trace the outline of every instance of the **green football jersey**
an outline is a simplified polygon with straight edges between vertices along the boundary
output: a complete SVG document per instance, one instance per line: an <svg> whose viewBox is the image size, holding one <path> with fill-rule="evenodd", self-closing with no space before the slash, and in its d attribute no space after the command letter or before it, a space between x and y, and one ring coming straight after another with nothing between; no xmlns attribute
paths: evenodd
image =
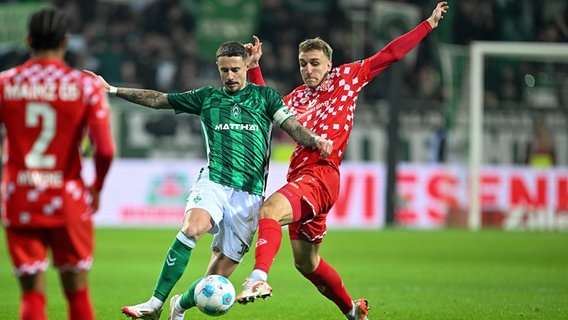
<svg viewBox="0 0 568 320"><path fill-rule="evenodd" d="M274 89L248 83L244 89L235 93L229 93L223 88L217 88L209 86L181 93L168 93L168 102L173 108L176 114L187 113L199 115L201 120L201 130L206 149L210 179L215 182L243 190L258 195L264 195L268 174L272 127L273 121L280 125L292 115L283 102L281 95Z"/></svg>

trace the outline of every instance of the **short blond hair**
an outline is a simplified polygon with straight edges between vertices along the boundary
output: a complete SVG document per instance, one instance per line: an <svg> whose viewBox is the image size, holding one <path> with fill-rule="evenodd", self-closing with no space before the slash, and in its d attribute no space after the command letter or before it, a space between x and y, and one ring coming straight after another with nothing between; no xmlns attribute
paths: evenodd
<svg viewBox="0 0 568 320"><path fill-rule="evenodd" d="M318 37L314 38L305 40L299 44L299 51L300 53L315 50L321 50L327 58L331 61L332 59L333 50L329 44L325 41Z"/></svg>

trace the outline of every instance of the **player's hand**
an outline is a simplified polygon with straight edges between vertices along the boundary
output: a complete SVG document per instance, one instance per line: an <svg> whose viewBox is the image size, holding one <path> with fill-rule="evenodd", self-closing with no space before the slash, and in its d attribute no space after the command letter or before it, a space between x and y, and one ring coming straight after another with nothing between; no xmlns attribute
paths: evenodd
<svg viewBox="0 0 568 320"><path fill-rule="evenodd" d="M91 214L95 214L98 210L99 208L100 192L95 190L94 186L89 186L87 189L89 193L90 205L90 212Z"/></svg>
<svg viewBox="0 0 568 320"><path fill-rule="evenodd" d="M332 152L333 150L333 141L323 138L320 137L316 142L316 146L320 151L320 157L323 159L327 158Z"/></svg>
<svg viewBox="0 0 568 320"><path fill-rule="evenodd" d="M102 85L106 92L108 93L110 89L110 86L102 76L98 75L93 72L89 70L85 70L85 69L81 71L95 78L97 78Z"/></svg>
<svg viewBox="0 0 568 320"><path fill-rule="evenodd" d="M440 20L443 19L443 14L447 13L447 11L449 8L446 1L443 1L438 3L436 7L433 11L431 15L427 20L433 29L437 27Z"/></svg>
<svg viewBox="0 0 568 320"><path fill-rule="evenodd" d="M252 43L248 43L244 45L248 52L248 58L247 65L249 69L254 68L259 66L259 61L262 55L262 41L261 43L258 37L253 35L254 42L254 46Z"/></svg>

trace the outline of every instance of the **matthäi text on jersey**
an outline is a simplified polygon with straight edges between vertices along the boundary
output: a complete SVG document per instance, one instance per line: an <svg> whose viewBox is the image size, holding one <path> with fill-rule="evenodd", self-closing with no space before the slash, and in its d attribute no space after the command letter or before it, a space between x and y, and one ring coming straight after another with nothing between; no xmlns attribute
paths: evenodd
<svg viewBox="0 0 568 320"><path fill-rule="evenodd" d="M254 124L244 124L230 123L226 123L224 124L219 124L215 126L215 130L217 131L224 130L232 130L251 131L259 131L259 126Z"/></svg>

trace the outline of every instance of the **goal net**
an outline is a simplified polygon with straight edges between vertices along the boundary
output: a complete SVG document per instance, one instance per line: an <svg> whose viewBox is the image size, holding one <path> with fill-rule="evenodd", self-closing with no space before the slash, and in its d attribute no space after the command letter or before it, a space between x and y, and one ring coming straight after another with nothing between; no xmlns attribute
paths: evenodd
<svg viewBox="0 0 568 320"><path fill-rule="evenodd" d="M449 120L447 158L450 162L466 164L468 168L468 214L467 223L470 229L475 230L482 226L482 211L480 183L482 170L485 166L500 167L507 169L524 166L532 168L529 158L530 144L534 136L535 123L544 123L549 132L553 136L554 162L555 167L568 167L568 44L513 42L474 42L469 46L444 45L440 49L440 58L447 96L447 111ZM543 165L550 164L551 160L541 158L535 163Z"/></svg>

